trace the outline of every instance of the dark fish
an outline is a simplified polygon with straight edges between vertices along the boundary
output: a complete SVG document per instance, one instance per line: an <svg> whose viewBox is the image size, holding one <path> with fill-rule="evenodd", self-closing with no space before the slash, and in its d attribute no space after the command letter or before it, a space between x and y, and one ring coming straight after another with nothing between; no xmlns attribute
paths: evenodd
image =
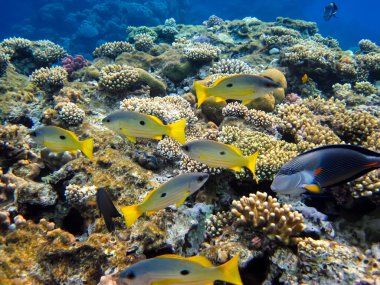
<svg viewBox="0 0 380 285"><path fill-rule="evenodd" d="M100 188L97 190L96 197L96 201L100 212L104 219L107 228L109 232L113 232L115 229L115 225L112 219L118 217L123 217L122 216L115 207L109 195L105 190L104 188Z"/></svg>
<svg viewBox="0 0 380 285"><path fill-rule="evenodd" d="M283 165L272 183L271 188L274 191L283 194L297 195L307 191L315 193L319 193L322 188L335 186L355 179L375 169L380 168L380 154L376 152L357 146L340 144L342 145L330 145L319 147L303 153L292 160Z"/></svg>
<svg viewBox="0 0 380 285"><path fill-rule="evenodd" d="M324 14L323 18L327 21L329 21L332 17L336 17L336 14L338 10L338 7L335 2L332 2L325 6L324 10Z"/></svg>

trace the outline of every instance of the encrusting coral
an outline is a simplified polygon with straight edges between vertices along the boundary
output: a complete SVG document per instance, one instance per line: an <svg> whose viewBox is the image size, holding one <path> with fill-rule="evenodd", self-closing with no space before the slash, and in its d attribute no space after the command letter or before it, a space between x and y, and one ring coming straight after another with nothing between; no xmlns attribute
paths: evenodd
<svg viewBox="0 0 380 285"><path fill-rule="evenodd" d="M305 229L303 222L303 215L294 210L293 212L291 205L282 205L274 198L266 193L258 192L255 194L251 193L248 197L243 196L239 201L235 200L232 203L232 213L237 218L239 222L245 225L251 226L255 229L263 231L270 239L274 239L287 244L290 242L292 236L297 235Z"/></svg>

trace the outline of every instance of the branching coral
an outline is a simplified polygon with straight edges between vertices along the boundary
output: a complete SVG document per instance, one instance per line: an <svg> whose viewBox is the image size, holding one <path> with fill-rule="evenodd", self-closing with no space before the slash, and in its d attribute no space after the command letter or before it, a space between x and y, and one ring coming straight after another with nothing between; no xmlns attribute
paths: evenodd
<svg viewBox="0 0 380 285"><path fill-rule="evenodd" d="M237 59L221 59L220 61L213 63L212 67L210 69L210 73L213 74L239 74L246 73L248 74L253 72L253 70L249 65L242 61Z"/></svg>
<svg viewBox="0 0 380 285"><path fill-rule="evenodd" d="M93 199L95 196L97 187L93 186L86 186L82 187L78 185L74 184L69 184L66 188L65 192L65 196L68 202L73 205L82 205L89 201L89 199Z"/></svg>
<svg viewBox="0 0 380 285"><path fill-rule="evenodd" d="M100 57L105 56L113 59L125 52L132 52L134 49L132 45L130 43L121 41L116 41L118 42L110 42L103 44L95 49L93 53L94 58L95 57Z"/></svg>
<svg viewBox="0 0 380 285"><path fill-rule="evenodd" d="M129 26L127 29L128 34L128 38L129 40L133 40L137 35L142 34L148 35L154 41L156 40L158 36L156 32L153 29L146 26L141 26L137 27Z"/></svg>
<svg viewBox="0 0 380 285"><path fill-rule="evenodd" d="M368 39L361 39L358 44L362 53L377 52L379 52L380 51L380 47L378 46L374 43Z"/></svg>
<svg viewBox="0 0 380 285"><path fill-rule="evenodd" d="M147 52L148 51L154 46L154 42L152 38L149 35L145 34L139 34L134 37L135 45L136 50Z"/></svg>
<svg viewBox="0 0 380 285"><path fill-rule="evenodd" d="M140 112L143 113L156 116L162 120L166 123L171 123L180 119L186 118L187 123L193 123L197 121L195 114L188 101L179 96L168 96L164 97L144 98L138 98L124 99L120 104L121 109Z"/></svg>
<svg viewBox="0 0 380 285"><path fill-rule="evenodd" d="M303 222L303 215L295 211L293 211L291 206L286 204L281 206L277 199L267 195L268 193L258 192L255 194L251 193L248 197L243 196L239 201L235 200L232 203L232 214L236 216L239 222L243 224L248 224L254 228L264 232L270 239L274 239L282 242L288 244L293 236L297 235L305 229Z"/></svg>
<svg viewBox="0 0 380 285"><path fill-rule="evenodd" d="M76 126L80 125L83 121L85 117L85 112L74 103L69 102L71 103L67 103L62 106L58 113L59 114L59 118L65 123L70 126Z"/></svg>
<svg viewBox="0 0 380 285"><path fill-rule="evenodd" d="M183 52L185 56L188 60L192 62L199 63L209 62L218 57L221 51L219 48L214 46L207 43L191 43L193 44L189 44L184 47Z"/></svg>
<svg viewBox="0 0 380 285"><path fill-rule="evenodd" d="M62 67L54 67L52 68L41 68L33 72L31 76L30 75L30 79L33 84L41 89L48 91L53 91L58 90L64 86L65 82L67 79L68 74L66 70Z"/></svg>
<svg viewBox="0 0 380 285"><path fill-rule="evenodd" d="M135 68L129 66L123 65L117 65L107 65L101 69L101 74L99 83L100 87L101 87L111 92L125 91L131 88L139 79L139 74Z"/></svg>
<svg viewBox="0 0 380 285"><path fill-rule="evenodd" d="M48 40L40 40L42 41L38 41L34 42L35 49L34 50L33 55L39 66L49 66L54 63L62 59L67 54L65 50L60 46Z"/></svg>

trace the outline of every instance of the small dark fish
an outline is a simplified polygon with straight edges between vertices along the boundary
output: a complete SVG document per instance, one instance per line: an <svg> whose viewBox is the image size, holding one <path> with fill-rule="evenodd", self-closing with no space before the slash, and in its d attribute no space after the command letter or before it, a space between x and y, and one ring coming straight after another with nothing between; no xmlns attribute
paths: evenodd
<svg viewBox="0 0 380 285"><path fill-rule="evenodd" d="M338 7L335 2L332 2L325 6L324 10L324 14L323 18L327 21L329 21L332 17L336 17L336 14L338 10Z"/></svg>
<svg viewBox="0 0 380 285"><path fill-rule="evenodd" d="M298 195L307 191L314 193L319 193L321 188L330 187L351 181L375 169L380 168L380 153L375 152L358 146L341 144L339 145L330 145L319 147L303 153L292 160L283 165L272 183L271 188L274 191L283 194Z"/></svg>
<svg viewBox="0 0 380 285"><path fill-rule="evenodd" d="M122 216L115 207L109 195L105 190L104 188L100 188L97 190L96 197L96 201L100 212L104 219L107 228L109 232L113 232L115 229L115 225L112 219L118 217L123 217Z"/></svg>

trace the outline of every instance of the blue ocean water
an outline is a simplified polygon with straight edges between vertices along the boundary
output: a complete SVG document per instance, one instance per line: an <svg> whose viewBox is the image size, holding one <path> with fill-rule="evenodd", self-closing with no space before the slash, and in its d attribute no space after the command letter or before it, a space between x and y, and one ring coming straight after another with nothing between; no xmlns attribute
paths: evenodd
<svg viewBox="0 0 380 285"><path fill-rule="evenodd" d="M214 14L224 19L240 19L247 16L256 17L265 21L274 21L279 16L318 22L320 33L324 36L331 36L338 39L342 48L347 49L355 47L360 39L367 38L375 42L380 43L380 32L378 26L379 0L335 0L339 8L336 18L326 21L322 18L324 7L331 1L325 0L310 0L306 1L296 0L239 0L229 1L211 0L207 1L193 0L147 0L143 1L135 0L130 1L116 0L58 0L0 0L1 15L0 20L0 39L12 36L18 36L30 39L49 39L63 46L71 53L90 54L94 48L105 41L124 40L126 36L126 28L130 25L155 25L162 24L166 18L174 17L178 23L193 24L200 24L210 16Z"/></svg>

